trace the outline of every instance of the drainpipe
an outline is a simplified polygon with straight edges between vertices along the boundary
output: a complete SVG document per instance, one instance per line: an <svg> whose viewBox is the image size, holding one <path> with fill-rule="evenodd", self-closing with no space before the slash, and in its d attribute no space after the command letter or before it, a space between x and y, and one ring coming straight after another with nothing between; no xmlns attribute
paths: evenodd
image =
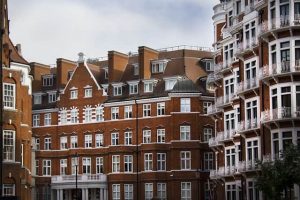
<svg viewBox="0 0 300 200"><path fill-rule="evenodd" d="M138 121L138 107L137 100L135 100L136 110L136 199L139 199L139 155L138 138L138 134L139 136L138 131L139 133L138 128L139 130Z"/></svg>

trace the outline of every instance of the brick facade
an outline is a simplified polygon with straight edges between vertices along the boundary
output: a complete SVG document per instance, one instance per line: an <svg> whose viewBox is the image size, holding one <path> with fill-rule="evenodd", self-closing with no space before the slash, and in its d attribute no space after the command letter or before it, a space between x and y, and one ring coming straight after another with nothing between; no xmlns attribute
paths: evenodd
<svg viewBox="0 0 300 200"><path fill-rule="evenodd" d="M209 152L208 140L212 135L204 136L204 128L213 131L214 122L204 112L204 103L213 103L213 96L206 88L206 79L208 72L205 65L210 65L212 57L211 52L195 50L181 49L173 51L159 51L146 47L139 47L138 54L129 55L114 51L108 52L108 60L86 63L81 54L77 64L60 58L57 68L52 68L36 63L32 63L33 86L33 137L35 142L33 152L37 165L35 173L36 193L35 199L55 198L60 199L70 199L75 197L75 180L72 174L72 159L76 153L79 158L78 170L80 198L84 199L88 196L93 199L112 199L120 194L120 199L125 199L125 195L132 195L133 199L146 199L147 195L157 198L162 194L168 199L180 199L182 187L187 187L187 193L191 192L191 198L204 199L209 173L204 161ZM52 104L47 103L50 93L55 91L58 98L56 102ZM54 77L52 86L43 86L43 77ZM189 156L185 170L181 163L181 156L186 151ZM187 138L181 137L180 127L190 129ZM48 176L45 168L46 160L51 160L51 170ZM187 99L189 109L183 112L183 99ZM96 169L97 162L103 159L103 167ZM125 159L130 159L133 166L125 165ZM66 170L62 172L61 162L66 162ZM84 168L85 162L90 162L91 169ZM77 147L73 146L72 140L77 137ZM35 104L34 99L42 97L42 101ZM51 147L47 151L48 145L48 138L51 138ZM67 78L68 72L73 70L72 75ZM209 163L211 168L214 163L211 158ZM51 124L44 125L49 122L49 113L51 117ZM97 142L101 135L101 146ZM136 89L130 88L137 83ZM66 138L66 145L62 144L64 139ZM133 186L133 191L127 188ZM132 191L125 194L125 190ZM127 108L131 110L129 115ZM130 140L127 135L131 134Z"/></svg>

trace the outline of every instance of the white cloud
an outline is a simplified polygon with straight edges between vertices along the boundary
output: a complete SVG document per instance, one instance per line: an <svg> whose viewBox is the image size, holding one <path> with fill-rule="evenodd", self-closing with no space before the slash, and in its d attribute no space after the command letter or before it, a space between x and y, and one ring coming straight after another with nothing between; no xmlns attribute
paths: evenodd
<svg viewBox="0 0 300 200"><path fill-rule="evenodd" d="M167 0L153 1L129 0L125 1L117 0L104 1L100 0L89 0L85 1L75 0L28 0L24 1L14 0L9 0L9 14L11 21L11 35L13 42L22 44L24 57L31 61L41 62L47 64L55 63L56 58L61 57L76 60L78 52L82 51L90 57L95 57L106 56L108 50L116 50L126 53L130 51L136 51L139 46L145 45L154 48L158 48L183 44L205 46L211 46L213 38L213 27L211 19L212 13L212 6L219 1L213 0Z"/></svg>

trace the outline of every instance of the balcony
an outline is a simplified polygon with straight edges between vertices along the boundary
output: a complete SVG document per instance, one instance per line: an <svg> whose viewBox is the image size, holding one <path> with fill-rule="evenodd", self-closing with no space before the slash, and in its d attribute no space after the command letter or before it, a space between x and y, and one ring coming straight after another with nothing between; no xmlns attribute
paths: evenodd
<svg viewBox="0 0 300 200"><path fill-rule="evenodd" d="M276 32L278 32L288 30L293 27L295 26L299 26L300 24L300 14L296 14L292 15L282 15L279 17L270 19L269 21L265 21L259 25L258 29L259 31L259 35L265 37L266 39L268 35L271 34L275 36L276 36Z"/></svg>
<svg viewBox="0 0 300 200"><path fill-rule="evenodd" d="M266 110L261 113L261 122L264 123L282 121L287 121L295 119L300 119L300 107L295 108L287 107L281 107L283 108L279 108L271 110Z"/></svg>
<svg viewBox="0 0 300 200"><path fill-rule="evenodd" d="M256 161L252 161L254 160L250 161L239 161L238 164L237 170L242 173L243 172L253 171L257 170L256 163Z"/></svg>
<svg viewBox="0 0 300 200"><path fill-rule="evenodd" d="M220 167L216 170L211 170L210 173L210 178L213 179L217 179L222 178L225 174L225 169L224 167Z"/></svg>
<svg viewBox="0 0 300 200"><path fill-rule="evenodd" d="M210 105L207 109L207 114L209 115L213 115L221 112L222 110L217 107L215 106L217 105L212 104L214 105Z"/></svg>
<svg viewBox="0 0 300 200"><path fill-rule="evenodd" d="M232 101L238 96L235 93L231 93L224 96L221 96L217 98L215 103L216 107L221 108L226 106L232 103Z"/></svg>
<svg viewBox="0 0 300 200"><path fill-rule="evenodd" d="M94 182L101 183L106 183L107 181L107 176L103 174L91 174L87 175L83 174L79 174L77 177L78 184L79 183L88 183L86 184L92 183L96 183ZM65 184L74 183L75 185L76 177L75 175L62 175L60 176L52 176L51 179L51 183L54 184Z"/></svg>
<svg viewBox="0 0 300 200"><path fill-rule="evenodd" d="M222 71L223 67L223 62L219 62L221 63L216 64L214 68L214 72L217 73L221 71Z"/></svg>
<svg viewBox="0 0 300 200"><path fill-rule="evenodd" d="M246 93L250 91L258 88L259 84L258 78L257 77L253 77L255 78L244 80L246 81L243 81L238 84L237 93L239 95Z"/></svg>
<svg viewBox="0 0 300 200"><path fill-rule="evenodd" d="M271 65L267 65L261 68L260 71L260 79L262 79L266 80L272 78L270 79L275 79L276 83L277 82L276 78L284 76L291 76L296 73L300 73L300 60L296 60L295 62L289 61L284 61L280 63L276 63Z"/></svg>
<svg viewBox="0 0 300 200"><path fill-rule="evenodd" d="M214 73L209 74L207 78L207 84L213 84L219 80L220 80L224 77L222 75L214 72Z"/></svg>
<svg viewBox="0 0 300 200"><path fill-rule="evenodd" d="M267 0L254 0L254 8L256 9L260 8L265 4L267 3Z"/></svg>
<svg viewBox="0 0 300 200"><path fill-rule="evenodd" d="M237 128L237 133L241 133L249 131L252 131L256 129L260 128L260 124L258 123L258 119L256 118L253 119L245 121L247 122L243 121L239 122Z"/></svg>
<svg viewBox="0 0 300 200"><path fill-rule="evenodd" d="M219 142L222 141L223 141L224 136L223 132L219 132L215 135L217 136L215 137L210 138L208 144L209 142L209 147L215 147L223 144Z"/></svg>

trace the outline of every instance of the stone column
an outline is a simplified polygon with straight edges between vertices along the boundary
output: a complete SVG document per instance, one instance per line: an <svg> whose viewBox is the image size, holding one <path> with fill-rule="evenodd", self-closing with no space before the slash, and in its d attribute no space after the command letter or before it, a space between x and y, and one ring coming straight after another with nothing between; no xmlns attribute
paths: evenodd
<svg viewBox="0 0 300 200"><path fill-rule="evenodd" d="M104 189L104 198L103 199L105 200L109 199L107 197L107 189Z"/></svg>
<svg viewBox="0 0 300 200"><path fill-rule="evenodd" d="M82 190L82 200L86 200L85 197L85 188L80 189Z"/></svg>
<svg viewBox="0 0 300 200"><path fill-rule="evenodd" d="M63 189L60 189L60 199L58 200L63 200Z"/></svg>
<svg viewBox="0 0 300 200"><path fill-rule="evenodd" d="M103 188L100 188L100 200L104 200L104 193L103 190L104 192Z"/></svg>
<svg viewBox="0 0 300 200"><path fill-rule="evenodd" d="M60 200L60 190L58 189L56 190L57 198L55 199Z"/></svg>

